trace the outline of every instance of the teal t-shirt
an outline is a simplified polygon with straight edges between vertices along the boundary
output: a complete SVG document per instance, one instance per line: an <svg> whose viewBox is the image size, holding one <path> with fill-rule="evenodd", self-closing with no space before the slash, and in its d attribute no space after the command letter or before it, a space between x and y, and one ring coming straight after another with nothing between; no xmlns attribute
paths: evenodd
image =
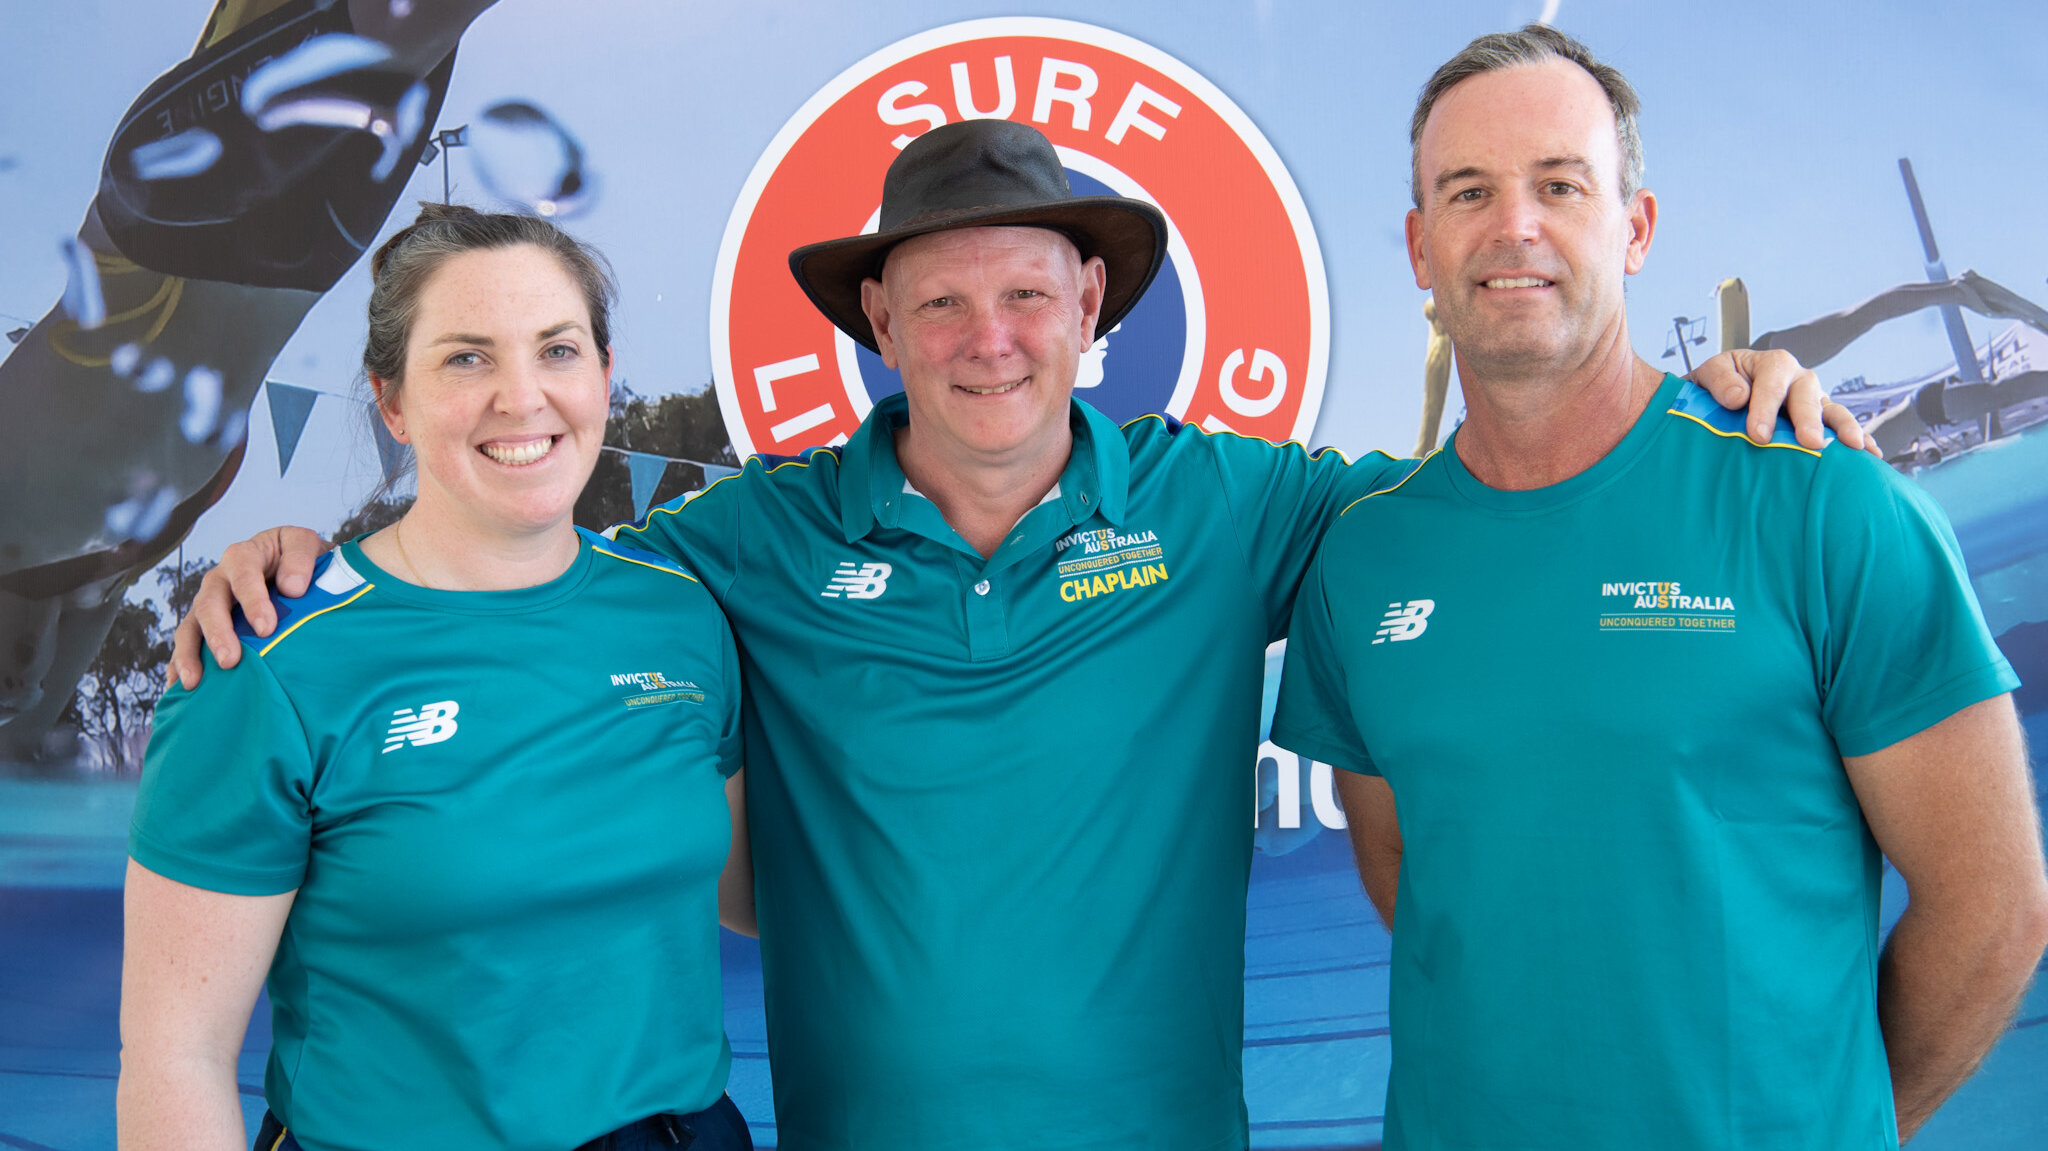
<svg viewBox="0 0 2048 1151"><path fill-rule="evenodd" d="M1506 492L1479 484L1447 445L1403 481L1354 504L1333 525L1297 603L1272 739L1342 768L1381 774L1393 789L1404 847L1396 904L1391 994L1393 1057L1385 1130L1388 1149L1896 1149L1891 1093L1875 1002L1881 862L1840 759L1878 751L2018 682L1985 629L1946 519L1924 494L1866 453L1798 448L1784 427L1771 447L1753 446L1705 392L1669 377L1627 437L1593 468L1554 487Z"/></svg>
<svg viewBox="0 0 2048 1151"><path fill-rule="evenodd" d="M700 584L667 561L585 533L578 557L559 579L524 590L456 593L419 588L379 571L352 542L327 557L306 597L277 600L281 624L271 640L245 635L245 658L231 671L209 665L198 690L171 689L159 705L131 831L130 854L146 868L187 885L246 896L297 892L268 978L274 1040L264 1084L269 1105L307 1150L478 1147L563 1151L648 1114L701 1110L724 1091L730 1056L723 1032L715 885L731 841L724 779L740 767L738 659L727 626Z"/></svg>
<svg viewBox="0 0 2048 1151"><path fill-rule="evenodd" d="M1242 1148L1248 1141L1240 1074L1245 903L1252 834L1245 791L1259 738L1264 649L1284 632L1296 588L1326 521L1396 466L1382 456L1360 464L1148 417L1120 427L1081 403L1074 406L1075 451L1058 484L985 562L906 481L892 446L906 406L884 399L842 450L817 449L800 460L761 460L616 536L684 560L726 609L740 643L746 688L749 810L779 1144L785 1150Z"/></svg>

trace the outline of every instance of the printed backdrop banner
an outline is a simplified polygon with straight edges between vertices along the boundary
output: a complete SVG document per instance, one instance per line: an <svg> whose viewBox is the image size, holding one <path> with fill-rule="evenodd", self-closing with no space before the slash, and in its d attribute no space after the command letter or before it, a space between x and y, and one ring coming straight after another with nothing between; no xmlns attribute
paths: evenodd
<svg viewBox="0 0 2048 1151"><path fill-rule="evenodd" d="M1428 406L1431 329L1407 259L1408 117L1421 82L1471 37L1542 17L1585 39L1640 89L1648 179L1663 205L1654 249L1629 292L1630 338L1645 359L1681 372L1722 346L1796 347L1951 519L1992 632L2027 684L2015 694L2040 767L2048 714L2048 220L1986 190L2048 187L2048 70L2048 9L2014 0L1959 14L1929 6L1800 6L1732 0L1712 12L1602 0L1458 0L1430 6L1274 0L884 4L647 5L618 0L117 0L10 10L11 66L0 73L0 491L0 1031L0 1145L94 1151L112 1148L124 838L170 625L198 570L230 543L279 522L359 532L388 521L399 505L362 506L404 456L368 415L359 370L370 252L433 200L551 217L608 253L618 275L613 422L580 514L599 526L733 473L740 457L839 443L901 378L813 310L786 270L791 247L877 227L881 173L918 133L966 118L1012 118L1050 136L1078 194L1123 194L1156 203L1170 222L1165 266L1144 301L1085 355L1076 393L1120 420L1160 411L1205 429L1402 454L1435 446L1461 414ZM1358 887L1331 767L1265 742L1252 759L1243 1072L1255 1148L1377 1147L1389 1064L1388 936ZM2048 988L2036 987L1985 1066L1922 1132L1915 1147L2014 1150L2048 1145ZM756 944L727 934L722 943L732 1091L762 1147L776 1146ZM269 1016L259 1003L238 1071L248 1123L259 1117ZM1888 930L1907 894L1888 870L1882 912ZM1267 725L1281 661L1267 654Z"/></svg>

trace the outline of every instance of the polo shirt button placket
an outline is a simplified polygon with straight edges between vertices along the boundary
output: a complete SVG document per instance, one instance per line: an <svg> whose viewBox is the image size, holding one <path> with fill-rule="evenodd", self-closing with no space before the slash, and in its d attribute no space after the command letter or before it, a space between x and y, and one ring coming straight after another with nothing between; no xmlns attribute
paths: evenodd
<svg viewBox="0 0 2048 1151"><path fill-rule="evenodd" d="M965 596L967 635L971 662L998 658L1008 653L1007 622L1004 617L1003 597L995 594L992 580L980 575L967 589L973 594Z"/></svg>

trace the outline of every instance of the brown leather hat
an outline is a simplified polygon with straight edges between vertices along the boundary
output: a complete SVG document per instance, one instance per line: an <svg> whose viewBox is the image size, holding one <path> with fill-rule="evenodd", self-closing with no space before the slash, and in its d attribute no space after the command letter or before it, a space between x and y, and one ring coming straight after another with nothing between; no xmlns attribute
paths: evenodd
<svg viewBox="0 0 2048 1151"><path fill-rule="evenodd" d="M926 132L906 146L886 173L877 233L804 245L788 256L792 274L811 300L834 324L871 350L879 350L861 304L861 282L879 276L888 250L906 239L934 232L968 227L1018 225L1047 227L1069 236L1085 259L1100 255L1106 264L1106 290L1096 332L1108 332L1128 313L1155 277L1164 259L1167 238L1163 214L1148 202L1116 196L1076 197L1049 139L1028 125L1003 120L975 119L948 124Z"/></svg>

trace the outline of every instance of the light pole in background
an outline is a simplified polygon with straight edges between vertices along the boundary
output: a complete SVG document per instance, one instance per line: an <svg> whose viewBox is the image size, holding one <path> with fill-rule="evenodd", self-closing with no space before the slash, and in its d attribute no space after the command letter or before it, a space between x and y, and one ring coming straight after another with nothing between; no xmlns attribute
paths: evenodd
<svg viewBox="0 0 2048 1151"><path fill-rule="evenodd" d="M450 158L444 154L447 150L467 145L467 124L456 128L437 131L425 147L419 160L420 166L428 166L439 155L442 161L444 184L444 205L451 201Z"/></svg>
<svg viewBox="0 0 2048 1151"><path fill-rule="evenodd" d="M1662 357L1668 359L1675 355L1682 357L1688 376L1693 370L1688 345L1702 345L1706 342L1704 334L1704 318L1690 318L1679 316L1673 319L1673 334L1667 340L1667 346Z"/></svg>

